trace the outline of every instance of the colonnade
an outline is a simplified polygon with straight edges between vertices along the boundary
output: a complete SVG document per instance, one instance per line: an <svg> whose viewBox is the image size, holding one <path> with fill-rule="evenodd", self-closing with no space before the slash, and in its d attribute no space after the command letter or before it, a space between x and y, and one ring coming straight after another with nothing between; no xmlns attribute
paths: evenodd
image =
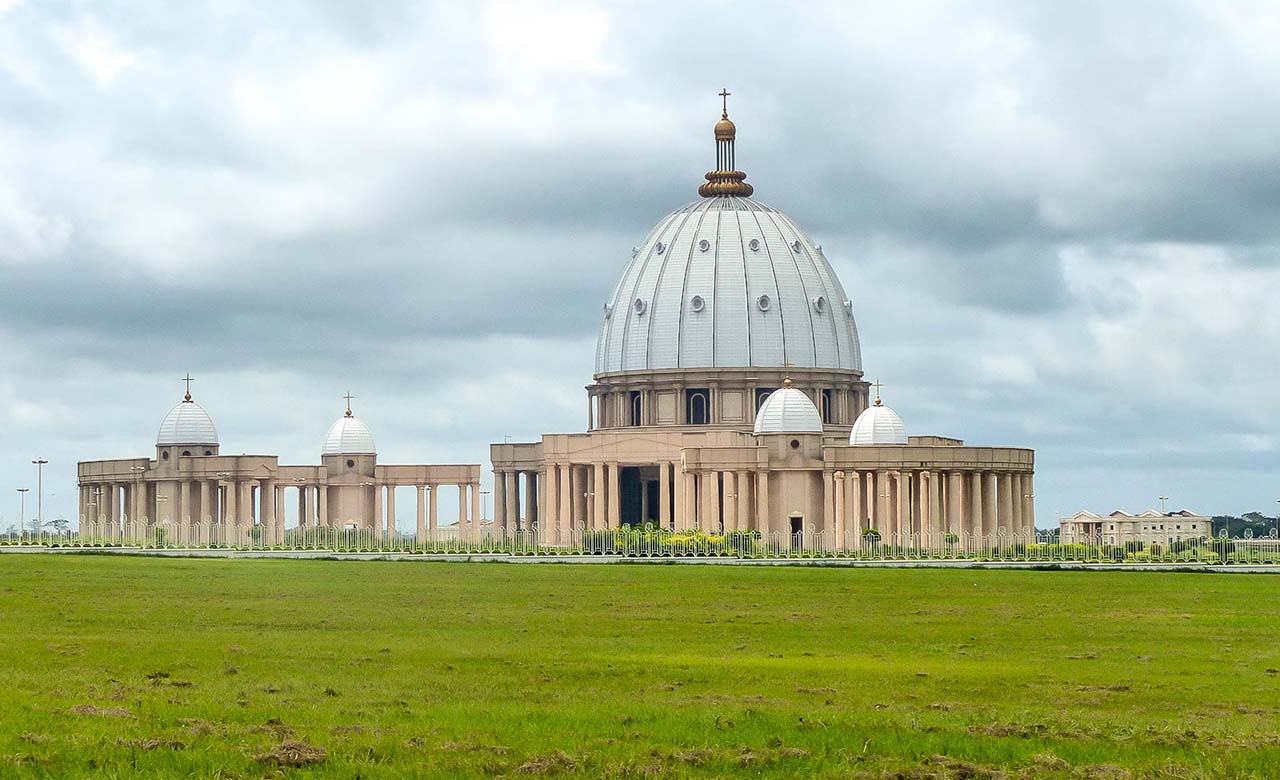
<svg viewBox="0 0 1280 780"><path fill-rule="evenodd" d="M1034 538L1033 474L1026 472L967 469L943 470L877 470L824 471L821 517L797 517L802 532L821 532L841 548L861 546L868 530L875 530L883 540L902 544L941 545L950 533L959 539L1026 540ZM494 535L537 530L545 542L569 541L570 531L618 528L621 520L621 464L607 462L589 463L550 463L541 470L509 469L495 471ZM641 483L641 521L652 519L658 527L675 531L793 533L792 517L772 517L767 470L684 470L679 462L657 463L658 511L649 506L649 490Z"/></svg>
<svg viewBox="0 0 1280 780"><path fill-rule="evenodd" d="M389 539L397 537L395 484L364 483L354 486L318 484L301 478L284 482L274 479L251 480L219 477L214 479L113 481L82 483L79 488L80 529L92 537L111 539L137 538L151 527L174 529L182 538L174 541L210 541L233 533L240 539L251 528L258 527L260 541L268 544L284 542L286 490L296 488L297 529L356 527L381 532ZM437 496L442 483L398 485L415 488L417 496L415 538L419 542L437 538L440 528ZM478 481L452 485L458 489L458 519L453 531L461 535L478 535L480 493ZM330 510L332 490L365 490L358 518L334 517Z"/></svg>
<svg viewBox="0 0 1280 780"><path fill-rule="evenodd" d="M495 471L494 533L499 535L539 529L549 541L574 529L600 530L619 527L621 516L621 472L623 464L608 462L589 463L552 463L539 470L515 469ZM679 531L702 531L715 534L730 531L761 530L755 518L768 516L768 479L765 471L746 470L724 471L708 470L684 471L677 460L657 463L657 479L642 480L640 494L640 521L652 520L657 527ZM657 507L650 506L648 483L657 481Z"/></svg>
<svg viewBox="0 0 1280 780"><path fill-rule="evenodd" d="M884 539L902 543L933 544L953 533L957 538L1031 540L1035 534L1033 475L1028 472L995 471L974 469L920 470L831 471L824 474L824 528L832 530L837 537L859 545L867 531L874 530Z"/></svg>

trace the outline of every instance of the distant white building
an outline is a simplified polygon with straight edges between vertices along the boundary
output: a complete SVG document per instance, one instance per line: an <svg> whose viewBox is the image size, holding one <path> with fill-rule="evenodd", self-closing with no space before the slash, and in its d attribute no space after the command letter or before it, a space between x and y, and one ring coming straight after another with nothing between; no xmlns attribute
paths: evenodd
<svg viewBox="0 0 1280 780"><path fill-rule="evenodd" d="M1156 543L1163 544L1175 541L1212 536L1212 519L1186 509L1164 513L1149 509L1135 516L1118 509L1104 516L1083 510L1070 517L1060 518L1060 542L1109 545L1120 545L1130 542Z"/></svg>

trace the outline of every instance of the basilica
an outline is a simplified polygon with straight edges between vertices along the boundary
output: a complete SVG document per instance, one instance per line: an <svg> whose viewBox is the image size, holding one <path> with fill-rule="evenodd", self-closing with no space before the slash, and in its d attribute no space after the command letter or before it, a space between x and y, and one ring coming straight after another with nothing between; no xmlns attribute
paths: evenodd
<svg viewBox="0 0 1280 780"><path fill-rule="evenodd" d="M213 422L188 391L163 419L152 457L89 461L79 463L81 530L97 536L131 535L146 523L170 529L177 539L199 543L253 531L261 541L276 542L284 538L286 493L297 503L295 528L357 528L396 538L396 487L416 491L416 539L439 539L438 492L442 486L458 488L458 514L449 531L457 538L534 538L542 544L577 544L585 531L644 527L712 535L749 531L773 539L847 550L878 542L928 547L968 540L1030 540L1035 533L1032 449L970 445L950 436L913 434L865 379L854 305L823 252L790 216L758 200L735 160L736 128L725 109L714 127L715 166L698 189L699 198L663 216L630 255L601 309L593 379L586 387L586 432L544 434L538 442L491 444L494 508L491 524L480 518L480 465L386 465L378 463L373 437L349 406L324 437L318 465L280 465L275 455L222 455Z"/></svg>
<svg viewBox="0 0 1280 780"><path fill-rule="evenodd" d="M537 528L542 538L568 540L579 530L643 526L711 534L748 530L789 540L799 535L838 549L855 549L870 539L928 546L965 539L1030 538L1034 533L1032 449L968 445L944 435L912 435L864 378L854 305L824 254L790 216L758 200L735 160L736 127L725 110L714 127L715 169L706 174L696 199L663 216L631 254L601 310L593 380L587 387L587 432L543 435L538 442L492 444L496 534Z"/></svg>

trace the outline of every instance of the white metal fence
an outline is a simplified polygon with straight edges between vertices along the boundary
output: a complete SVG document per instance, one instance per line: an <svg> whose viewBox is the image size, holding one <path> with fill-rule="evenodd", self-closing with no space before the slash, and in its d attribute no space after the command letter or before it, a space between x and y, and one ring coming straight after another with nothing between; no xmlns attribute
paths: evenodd
<svg viewBox="0 0 1280 780"><path fill-rule="evenodd" d="M223 526L216 524L152 524L145 521L101 529L97 534L12 532L0 537L0 545L87 548L296 550L438 554L603 555L630 557L730 557L748 559L791 558L834 558L876 561L934 560L1234 564L1280 564L1280 540L1275 535L1232 539L1225 536L1158 543L1130 542L1122 544L1058 543L1055 532L1023 537L1002 533L978 536L941 533L884 534L873 532L837 535L820 530L794 534L741 531L720 534L625 528L597 530L578 528L518 530L496 535L492 527L444 526L417 536L367 529L322 527Z"/></svg>

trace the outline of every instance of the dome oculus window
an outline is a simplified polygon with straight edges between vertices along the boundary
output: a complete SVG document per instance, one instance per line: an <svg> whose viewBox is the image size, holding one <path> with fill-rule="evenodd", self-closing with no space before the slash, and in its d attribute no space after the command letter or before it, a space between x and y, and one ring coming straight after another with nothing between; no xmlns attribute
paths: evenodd
<svg viewBox="0 0 1280 780"><path fill-rule="evenodd" d="M633 303L633 310L638 315L643 315L646 309L646 304L644 300L640 298L636 298Z"/></svg>
<svg viewBox="0 0 1280 780"><path fill-rule="evenodd" d="M666 246L663 242L658 242L655 247L657 254L662 254L665 252Z"/></svg>
<svg viewBox="0 0 1280 780"><path fill-rule="evenodd" d="M760 241L754 238L749 241L748 246L752 252L759 251L760 247Z"/></svg>
<svg viewBox="0 0 1280 780"><path fill-rule="evenodd" d="M608 320L611 316L612 310L612 305L607 303L603 307L604 318Z"/></svg>
<svg viewBox="0 0 1280 780"><path fill-rule="evenodd" d="M792 439L789 446L793 449L799 449L800 445L800 441L797 439Z"/></svg>
<svg viewBox="0 0 1280 780"><path fill-rule="evenodd" d="M820 314L825 312L826 306L826 300L824 296L818 295L811 300L814 311Z"/></svg>
<svg viewBox="0 0 1280 780"><path fill-rule="evenodd" d="M701 239L698 244L699 250L703 252L707 252L712 247L709 241L705 239Z"/></svg>
<svg viewBox="0 0 1280 780"><path fill-rule="evenodd" d="M347 468L351 469L355 467L355 461L352 459L348 459L346 462Z"/></svg>
<svg viewBox="0 0 1280 780"><path fill-rule="evenodd" d="M794 252L798 253L802 250L802 246L800 240L795 240L791 246Z"/></svg>
<svg viewBox="0 0 1280 780"><path fill-rule="evenodd" d="M768 311L771 306L771 298L767 295L760 295L757 300L757 305L761 311Z"/></svg>
<svg viewBox="0 0 1280 780"><path fill-rule="evenodd" d="M697 312L701 312L705 306L705 302L702 296L698 295L694 295L691 300L690 303L692 311Z"/></svg>

